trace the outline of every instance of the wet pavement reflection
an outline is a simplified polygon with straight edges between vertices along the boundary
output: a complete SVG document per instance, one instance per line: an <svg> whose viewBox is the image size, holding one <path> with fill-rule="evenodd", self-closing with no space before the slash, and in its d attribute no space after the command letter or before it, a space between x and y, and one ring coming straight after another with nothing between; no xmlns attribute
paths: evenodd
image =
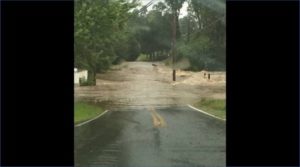
<svg viewBox="0 0 300 167"><path fill-rule="evenodd" d="M75 165L84 167L93 166L98 167L107 166L130 167L139 167L143 166L147 167L192 166L198 167L207 166L225 166L226 152L225 138L226 130L225 122L209 117L184 106L162 107L152 106L152 108L142 107L121 108L112 110L96 120L75 129Z"/></svg>
<svg viewBox="0 0 300 167"><path fill-rule="evenodd" d="M75 100L93 102L111 111L101 117L87 124L75 128L75 162L76 166L89 167L89 166L100 167L105 166L110 167L114 166L123 167L191 167L195 166L200 167L207 167L225 166L226 152L225 140L226 128L225 122L206 116L187 107L186 104L193 104L204 97L221 98L225 98L225 72L215 73L209 82L203 77L203 73L199 72L178 71L178 77L176 82L171 82L171 69L160 62L154 69L151 62L127 62L122 64L118 67L105 73L97 74L97 85L88 87L75 87Z"/></svg>

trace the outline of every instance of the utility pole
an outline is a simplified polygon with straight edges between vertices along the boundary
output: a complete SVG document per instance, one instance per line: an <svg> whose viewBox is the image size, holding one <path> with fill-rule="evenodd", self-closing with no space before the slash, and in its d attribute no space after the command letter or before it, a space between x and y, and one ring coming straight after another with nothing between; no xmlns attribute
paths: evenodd
<svg viewBox="0 0 300 167"><path fill-rule="evenodd" d="M176 18L177 14L176 9L173 9L173 23L172 28L173 32L172 43L172 45L173 43L172 48L173 46L172 51L173 49L172 54L172 59L173 75L173 81L176 81L176 71L174 65L175 67L175 63L176 49Z"/></svg>

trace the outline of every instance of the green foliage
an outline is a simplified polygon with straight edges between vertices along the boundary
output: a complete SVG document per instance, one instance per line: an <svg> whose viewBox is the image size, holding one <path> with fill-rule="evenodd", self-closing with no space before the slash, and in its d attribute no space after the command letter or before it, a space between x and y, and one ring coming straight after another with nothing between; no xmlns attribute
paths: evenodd
<svg viewBox="0 0 300 167"><path fill-rule="evenodd" d="M170 38L171 40L171 24L170 20L171 16L167 10L167 6L162 2L154 5L154 9L146 12L140 12L134 11L129 21L128 32L130 35L130 40L133 42L126 42L130 45L129 48L130 60L134 60L140 53L150 55L156 52L168 51L171 47Z"/></svg>
<svg viewBox="0 0 300 167"><path fill-rule="evenodd" d="M160 2L154 5L152 10L143 12L144 13L133 12L133 14L129 21L129 32L131 39L135 39L137 43L132 43L128 42L131 53L135 53L131 60L137 55L146 54L137 58L137 60L150 61L159 61L167 58L171 49L172 37L172 32L173 14L175 10L177 22L176 28L177 32L176 39L176 54L175 61L179 61L183 58L187 58L190 62L190 66L189 70L199 71L204 69L209 70L225 70L225 48L226 32L224 20L225 11L222 7L226 4L223 2L217 2L214 4L205 1L193 0L165 0L165 2ZM189 2L188 15L180 19L177 17L184 2ZM131 47L133 46L140 46L139 50Z"/></svg>
<svg viewBox="0 0 300 167"><path fill-rule="evenodd" d="M95 83L95 77L97 72L102 72L110 68L111 64L118 64L124 60L131 61L140 60L157 61L169 58L172 40L172 27L174 10L176 14L176 40L176 60L183 58L188 59L191 64L190 69L195 71L204 69L211 70L225 70L225 43L226 39L225 22L225 13L224 2L218 1L213 5L207 4L203 1L195 0L167 0L154 4L152 10L145 8L141 11L136 8L137 4L133 1L121 0L76 0L74 13L75 25L74 35L75 39L75 67L89 70L89 82ZM180 19L178 18L180 10L184 2L189 2L188 12L188 16ZM147 56L138 57L142 54Z"/></svg>
<svg viewBox="0 0 300 167"><path fill-rule="evenodd" d="M193 39L187 44L181 41L178 44L178 57L186 57L190 60L191 66L191 70L197 71L206 69L209 70L214 70L218 69L219 64L217 64L218 62L214 59L213 54L215 53L213 49L213 45L214 45L213 41L206 35L203 35ZM225 53L221 54L224 55Z"/></svg>
<svg viewBox="0 0 300 167"><path fill-rule="evenodd" d="M95 84L94 82L90 80L85 80L87 81L80 81L80 86L91 86Z"/></svg>
<svg viewBox="0 0 300 167"><path fill-rule="evenodd" d="M183 4L185 1L186 0L165 0L166 4L173 10L177 10L177 11L181 9Z"/></svg>
<svg viewBox="0 0 300 167"><path fill-rule="evenodd" d="M191 0L189 4L189 11L187 16L181 19L180 18L180 23L182 32L182 36L179 40L177 45L178 53L178 57L186 57L190 60L191 64L190 69L197 71L205 69L208 70L225 70L226 66L226 54L225 44L226 38L226 29L225 24L223 19L225 15L225 10L215 9L209 6L201 1L197 0Z"/></svg>
<svg viewBox="0 0 300 167"><path fill-rule="evenodd" d="M127 54L127 58L126 60L132 61L137 60L135 59L139 56L140 52L140 45L138 41L134 38L130 38L127 43L129 45L128 50L126 56Z"/></svg>
<svg viewBox="0 0 300 167"><path fill-rule="evenodd" d="M83 68L88 70L93 73L100 72L108 69L111 63L119 56L115 53L122 49L120 45L122 45L116 41L122 40L124 31L126 27L128 20L130 16L129 10L130 10L137 5L123 0L75 0L75 7L74 15L75 25L74 36L75 44L75 66L79 68Z"/></svg>

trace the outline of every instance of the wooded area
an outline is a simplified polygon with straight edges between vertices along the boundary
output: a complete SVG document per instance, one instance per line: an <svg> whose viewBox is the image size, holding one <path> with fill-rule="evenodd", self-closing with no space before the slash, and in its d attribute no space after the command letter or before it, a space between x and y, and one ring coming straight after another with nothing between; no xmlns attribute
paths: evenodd
<svg viewBox="0 0 300 167"><path fill-rule="evenodd" d="M226 51L225 49L226 39L225 6L225 0L166 0L153 4L151 8L147 6L141 6L139 2L135 0L75 0L75 47L75 67L89 70L89 81L94 82L96 73L105 71L113 64L117 64L123 60L130 61L135 61L139 56L144 55L147 60L156 61L170 59L170 54L172 54L172 44L176 44L173 51L177 53L174 61L179 61L183 58L188 59L190 63L188 70L198 71L203 70L225 70ZM188 3L187 13L184 17L178 18L184 3ZM176 23L176 40L172 42L173 29L172 24ZM150 0L148 4L152 4Z"/></svg>

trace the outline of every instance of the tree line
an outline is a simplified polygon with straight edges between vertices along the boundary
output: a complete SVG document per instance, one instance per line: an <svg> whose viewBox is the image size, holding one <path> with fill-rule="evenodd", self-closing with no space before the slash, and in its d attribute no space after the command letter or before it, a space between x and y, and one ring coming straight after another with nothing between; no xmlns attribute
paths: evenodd
<svg viewBox="0 0 300 167"><path fill-rule="evenodd" d="M175 61L179 61L183 58L188 59L190 63L189 70L225 70L225 42L226 38L225 15L225 0L214 0L214 2L205 0L167 0L161 1L153 5L152 9L144 7L140 8L139 2L135 0L76 0L74 12L74 29L75 67L89 69L89 80L94 82L96 73L109 69L110 65L119 63L123 60L130 61L135 61L140 55L146 55L147 60L162 60L170 58L172 46L172 28L175 12L176 34L176 57ZM184 3L188 4L187 15L181 18L179 16Z"/></svg>

